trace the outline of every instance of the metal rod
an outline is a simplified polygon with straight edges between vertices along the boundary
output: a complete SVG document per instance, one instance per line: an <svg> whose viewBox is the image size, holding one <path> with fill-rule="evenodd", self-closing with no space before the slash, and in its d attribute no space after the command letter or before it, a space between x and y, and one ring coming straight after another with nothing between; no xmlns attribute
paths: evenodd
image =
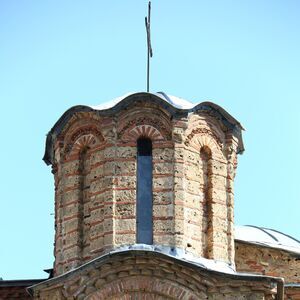
<svg viewBox="0 0 300 300"><path fill-rule="evenodd" d="M149 94L149 89L150 73L150 52L148 47L147 56L147 91Z"/></svg>
<svg viewBox="0 0 300 300"><path fill-rule="evenodd" d="M150 26L151 8L151 1L149 1L148 6L148 17L145 17L145 22L147 37L147 92L149 92L150 80L150 57L152 57L152 56L151 37L150 36Z"/></svg>

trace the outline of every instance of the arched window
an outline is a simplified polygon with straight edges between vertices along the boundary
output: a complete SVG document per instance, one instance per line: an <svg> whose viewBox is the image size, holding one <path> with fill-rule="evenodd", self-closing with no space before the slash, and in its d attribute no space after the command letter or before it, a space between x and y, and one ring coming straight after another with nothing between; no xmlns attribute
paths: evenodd
<svg viewBox="0 0 300 300"><path fill-rule="evenodd" d="M89 184L88 176L89 170L89 166L88 153L89 147L85 147L80 151L79 160L80 192L80 196L78 205L79 225L79 234L78 238L79 238L80 255L83 257L83 253L87 237L85 218L88 217L87 212L85 207L88 200Z"/></svg>
<svg viewBox="0 0 300 300"><path fill-rule="evenodd" d="M212 233L213 235L212 228L212 211L211 178L211 150L207 147L202 147L200 153L201 162L202 168L202 183L201 188L203 195L203 228L204 238L203 253L206 258L211 258L212 254Z"/></svg>
<svg viewBox="0 0 300 300"><path fill-rule="evenodd" d="M136 202L136 239L137 243L152 244L153 242L153 222L152 218L153 214L152 209L153 205L152 202L152 143L150 139L146 138L139 138L137 141L137 174L136 193L137 197Z"/></svg>

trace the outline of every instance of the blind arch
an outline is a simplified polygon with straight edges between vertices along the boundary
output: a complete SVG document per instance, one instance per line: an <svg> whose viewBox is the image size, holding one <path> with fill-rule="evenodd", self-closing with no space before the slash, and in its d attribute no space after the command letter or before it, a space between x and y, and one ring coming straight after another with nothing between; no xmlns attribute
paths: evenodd
<svg viewBox="0 0 300 300"><path fill-rule="evenodd" d="M202 168L202 183L201 188L203 195L203 224L202 224L204 231L204 239L203 251L204 257L208 258L212 258L213 252L212 254L213 248L212 242L213 236L213 230L212 199L212 194L211 187L212 189L211 179L212 171L211 166L211 162L212 154L210 148L206 146L202 146L200 150L200 156Z"/></svg>

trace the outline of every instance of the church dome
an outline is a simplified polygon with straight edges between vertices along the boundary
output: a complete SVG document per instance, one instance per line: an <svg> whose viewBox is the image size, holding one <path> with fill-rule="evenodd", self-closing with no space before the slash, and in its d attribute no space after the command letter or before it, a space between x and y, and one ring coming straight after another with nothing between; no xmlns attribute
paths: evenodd
<svg viewBox="0 0 300 300"><path fill-rule="evenodd" d="M194 107L195 105L196 104L182 98L170 95L168 95L163 92L158 92L151 94L158 97L164 101L168 103L174 107L180 109L190 109ZM123 95L114 99L99 105L94 106L90 106L96 110L100 110L109 109L115 106L122 101L127 98L129 98L133 95L138 94L136 93L127 93Z"/></svg>
<svg viewBox="0 0 300 300"><path fill-rule="evenodd" d="M97 112L98 115L104 116L113 115L128 107L129 105L133 105L139 102L151 103L156 104L167 112L173 117L179 114L187 115L191 113L196 113L200 111L204 111L212 116L222 122L225 127L230 131L234 131L238 144L237 153L240 154L244 152L244 146L242 136L242 131L244 129L240 122L233 117L224 109L220 106L212 102L208 101L200 102L196 104L182 98L170 95L163 92L152 93L140 92L136 92L132 93L128 93L109 101L96 105L77 105L68 109L58 120L47 135L45 151L43 159L47 165L53 164L53 153L54 155L53 142L55 139L61 132L70 119L77 113L92 112Z"/></svg>
<svg viewBox="0 0 300 300"><path fill-rule="evenodd" d="M288 235L273 229L266 228L262 227L248 225L244 226L239 226L235 225L235 240L267 247L280 249L295 253L300 254L300 241Z"/></svg>
<svg viewBox="0 0 300 300"><path fill-rule="evenodd" d="M243 152L242 125L221 107L208 101L195 104L180 98L168 95L162 92L152 93L139 92L128 94L97 106L78 105L67 110L54 125L47 136L44 160L47 164L51 164L55 182L55 259L54 274L58 275L75 268L97 257L124 247L144 244L157 249L163 247L177 253L186 253L195 257L234 265L233 215L233 184L237 162L237 154Z"/></svg>

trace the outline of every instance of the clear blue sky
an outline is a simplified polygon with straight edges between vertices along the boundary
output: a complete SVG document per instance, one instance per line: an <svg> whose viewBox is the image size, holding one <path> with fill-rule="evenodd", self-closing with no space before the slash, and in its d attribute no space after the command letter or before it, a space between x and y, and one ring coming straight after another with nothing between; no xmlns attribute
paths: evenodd
<svg viewBox="0 0 300 300"><path fill-rule="evenodd" d="M51 169L42 162L46 134L66 109L77 104L98 104L128 92L145 90L146 58L146 39L144 21L147 9L147 1L135 0L95 1L89 0L42 1L24 0L0 0L0 87L2 140L0 150L1 179L0 218L0 277L7 279L34 278L46 277L42 269L52 267L54 231L54 186ZM237 224L251 224L273 228L300 239L299 213L300 209L300 133L300 4L298 0L191 1L152 0L152 41L154 56L152 60L151 91L161 91L197 102L209 100L219 104L242 123L246 129L244 133L245 153L240 157L235 187L235 220Z"/></svg>

